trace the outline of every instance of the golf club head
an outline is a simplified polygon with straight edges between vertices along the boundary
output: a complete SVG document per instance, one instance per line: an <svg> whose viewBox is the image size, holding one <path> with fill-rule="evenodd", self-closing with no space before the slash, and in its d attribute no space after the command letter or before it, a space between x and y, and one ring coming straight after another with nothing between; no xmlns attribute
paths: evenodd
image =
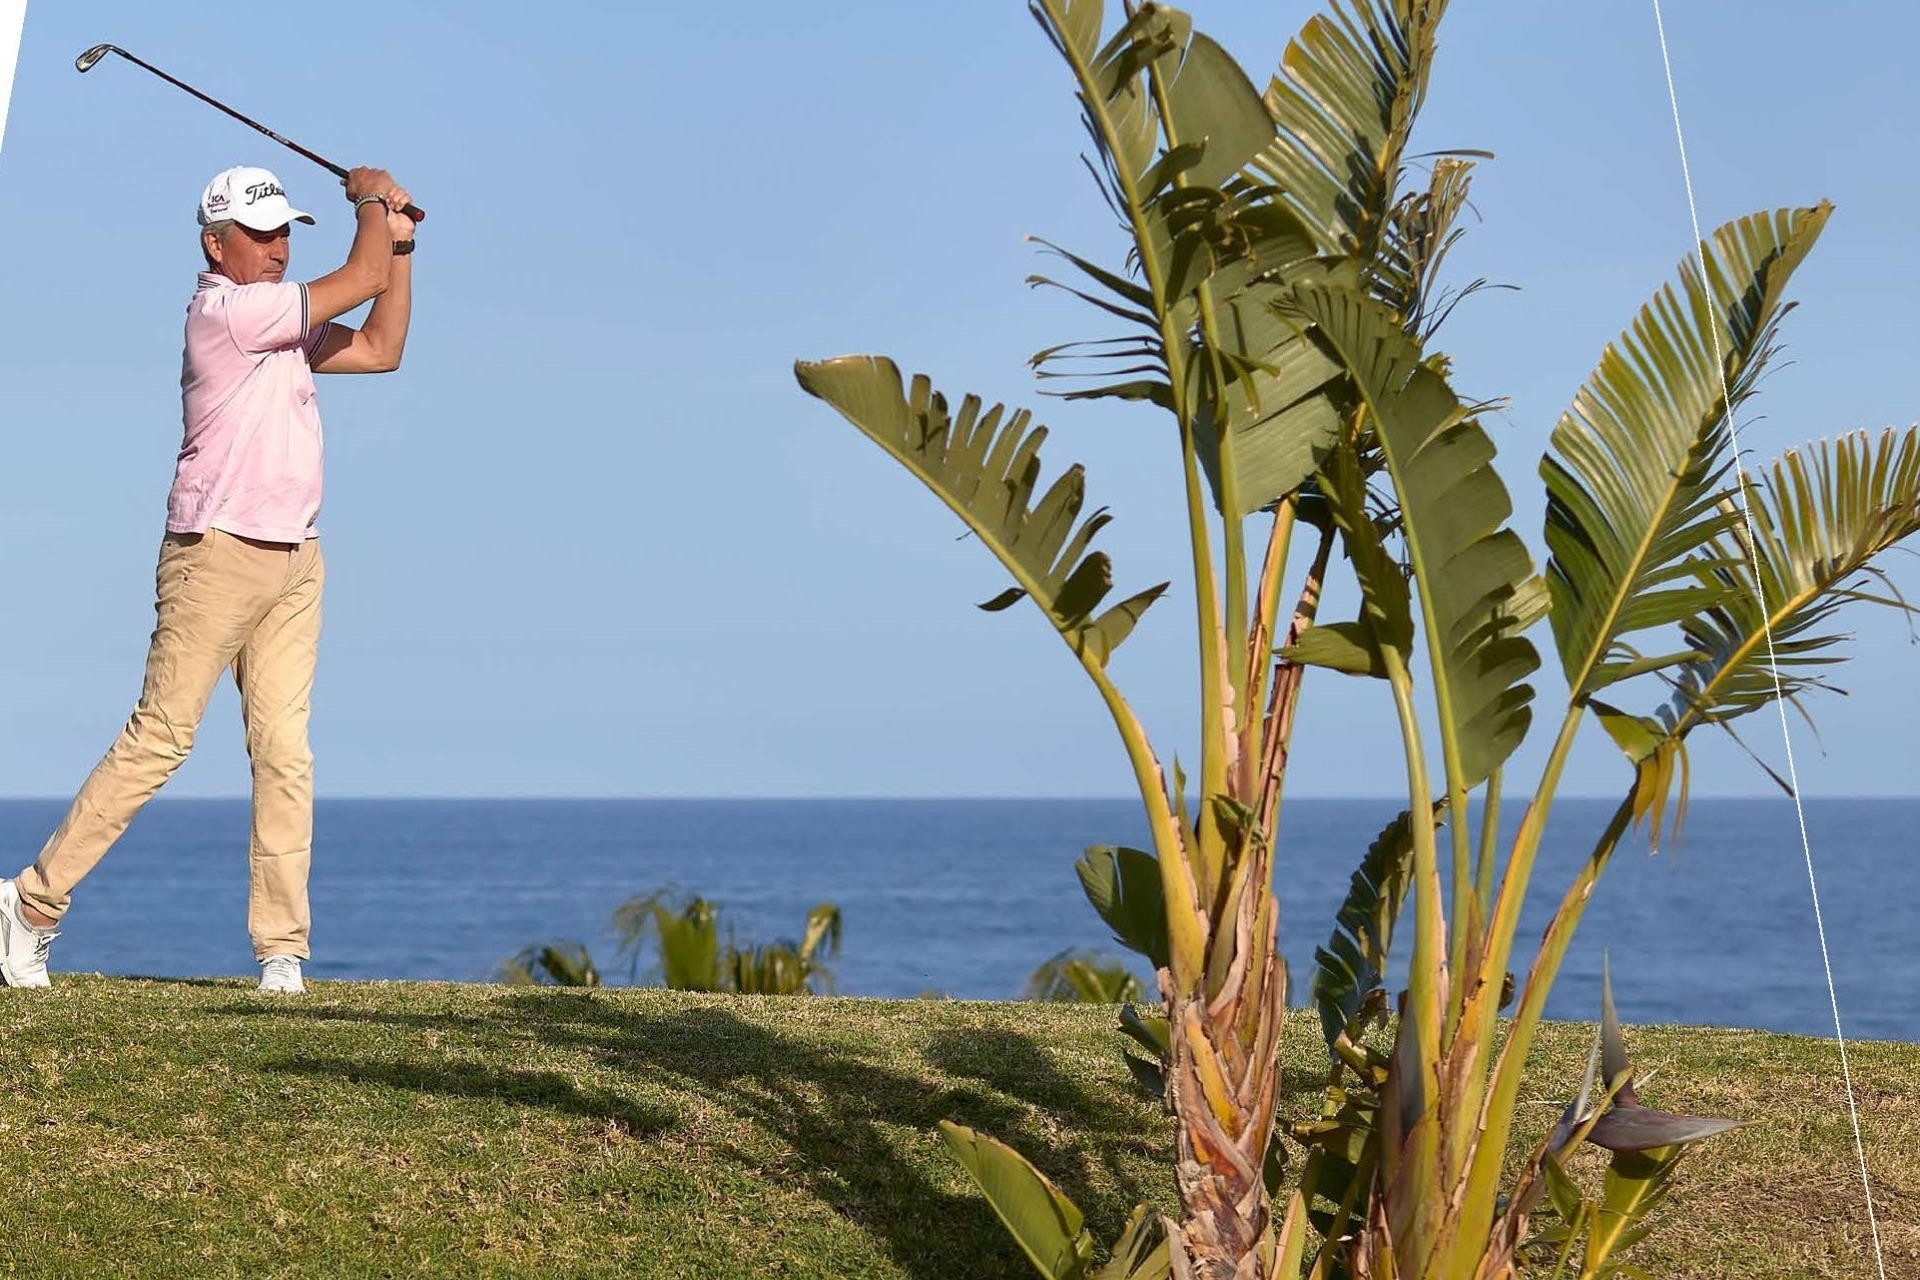
<svg viewBox="0 0 1920 1280"><path fill-rule="evenodd" d="M116 47L109 44L100 44L85 50L75 61L76 70L81 73L87 72L109 52L114 51Z"/></svg>

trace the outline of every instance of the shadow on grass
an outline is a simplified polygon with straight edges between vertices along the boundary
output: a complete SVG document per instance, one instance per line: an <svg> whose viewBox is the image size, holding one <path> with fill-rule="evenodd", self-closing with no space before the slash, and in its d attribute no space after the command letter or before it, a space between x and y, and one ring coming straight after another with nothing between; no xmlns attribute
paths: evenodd
<svg viewBox="0 0 1920 1280"><path fill-rule="evenodd" d="M676 1117L668 1110L643 1106L610 1091L582 1089L557 1073L479 1067L469 1063L367 1063L298 1057L276 1060L267 1065L269 1070L316 1077L331 1076L352 1084L371 1084L458 1097L499 1100L515 1105L536 1107L609 1124L630 1137L645 1138L670 1128Z"/></svg>
<svg viewBox="0 0 1920 1280"><path fill-rule="evenodd" d="M793 1160L772 1175L784 1188L810 1195L866 1234L907 1274L939 1280L1023 1274L1028 1265L983 1200L956 1177L937 1184L928 1170L943 1160L933 1126L948 1118L1006 1140L1032 1159L1084 1209L1096 1234L1112 1235L1143 1192L1121 1164L1124 1152L1147 1150L1137 1130L1138 1115L1059 1072L1036 1040L1006 1029L938 1031L921 1052L880 1047L832 1048L758 1024L720 1006L640 1011L582 993L540 991L489 1002L484 1013L381 1013L319 1005L262 1007L248 1001L219 1011L236 1016L381 1024L467 1035L484 1045L528 1044L582 1054L626 1079L685 1091L736 1115L790 1149ZM408 1048L406 1060L369 1061L302 1055L267 1060L267 1070L460 1097L492 1099L615 1123L642 1137L671 1126L673 1118L612 1091L583 1090L556 1075L455 1063ZM733 1149L721 1140L714 1153L744 1169L764 1166L766 1153ZM1061 1126L1081 1137L1073 1150L1061 1150Z"/></svg>
<svg viewBox="0 0 1920 1280"><path fill-rule="evenodd" d="M1134 1113L1090 1092L1083 1083L1060 1071L1033 1038L1001 1028L939 1031L928 1041L926 1060L950 1075L975 1080L991 1089L1046 1112L1073 1117L1076 1130L1088 1140L1089 1158L1097 1160L1125 1203L1121 1214L1150 1195L1127 1170L1121 1155L1149 1158L1162 1154L1140 1130ZM1044 1148L1026 1148L1007 1131L950 1116L1012 1144L1063 1187L1085 1210L1090 1206L1075 1190L1088 1187L1084 1168L1061 1168L1048 1162ZM1113 1053L1120 1055L1120 1036L1115 1033Z"/></svg>

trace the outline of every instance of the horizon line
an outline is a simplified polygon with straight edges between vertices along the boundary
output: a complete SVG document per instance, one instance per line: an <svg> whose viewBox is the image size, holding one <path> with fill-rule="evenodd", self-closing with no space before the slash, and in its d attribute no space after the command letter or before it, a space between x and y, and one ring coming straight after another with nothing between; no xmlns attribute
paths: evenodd
<svg viewBox="0 0 1920 1280"><path fill-rule="evenodd" d="M315 802L641 802L664 803L790 803L813 802L918 803L933 802L1031 803L1139 801L1138 794L1077 795L1039 794L888 794L862 793L793 794L427 793L372 793L317 796ZM1806 795L1803 799L1813 801L1876 801L1920 799L1920 793L1870 792ZM1393 793L1330 795L1294 795L1288 802L1372 803L1397 799ZM146 804L200 802L249 802L248 793L218 794L156 795ZM1688 804L1701 801L1791 799L1774 791L1691 794ZM72 796L64 794L24 795L0 794L0 803L71 803ZM1613 793L1564 793L1557 800L1618 802L1621 797Z"/></svg>

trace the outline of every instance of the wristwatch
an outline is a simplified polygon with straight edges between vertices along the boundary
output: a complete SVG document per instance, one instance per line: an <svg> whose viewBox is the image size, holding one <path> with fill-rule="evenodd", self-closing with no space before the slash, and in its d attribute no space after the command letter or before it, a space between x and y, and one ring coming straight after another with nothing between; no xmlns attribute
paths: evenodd
<svg viewBox="0 0 1920 1280"><path fill-rule="evenodd" d="M395 241L392 246L392 252L394 256L402 256L410 254L414 251L415 241L411 240Z"/></svg>

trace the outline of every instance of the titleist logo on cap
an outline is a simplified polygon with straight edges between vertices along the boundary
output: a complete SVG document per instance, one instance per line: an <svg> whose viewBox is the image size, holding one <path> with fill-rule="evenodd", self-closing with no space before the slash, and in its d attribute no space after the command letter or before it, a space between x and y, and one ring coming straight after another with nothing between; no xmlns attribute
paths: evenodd
<svg viewBox="0 0 1920 1280"><path fill-rule="evenodd" d="M198 217L202 226L218 221L235 220L254 230L271 231L295 221L312 224L313 217L288 205L284 187L273 172L257 167L236 165L214 176L202 193L198 208Z"/></svg>

